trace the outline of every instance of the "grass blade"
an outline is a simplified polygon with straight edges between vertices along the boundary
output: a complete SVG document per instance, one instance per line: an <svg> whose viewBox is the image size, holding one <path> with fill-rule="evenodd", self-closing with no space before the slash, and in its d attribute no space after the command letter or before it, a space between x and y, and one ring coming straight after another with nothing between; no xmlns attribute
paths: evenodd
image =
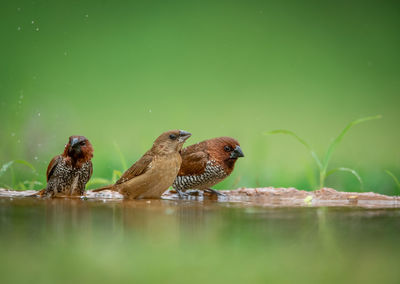
<svg viewBox="0 0 400 284"><path fill-rule="evenodd" d="M0 170L0 177L15 163L23 164L24 165L28 167L34 172L36 172L36 170L34 166L28 162L24 160L13 160L8 162L4 164L3 164Z"/></svg>
<svg viewBox="0 0 400 284"><path fill-rule="evenodd" d="M112 183L114 183L122 176L122 172L117 170L114 170L113 172L112 179Z"/></svg>
<svg viewBox="0 0 400 284"><path fill-rule="evenodd" d="M30 163L24 160L14 160L15 164L16 163L22 164L28 167L34 172L36 172L36 170L34 166Z"/></svg>
<svg viewBox="0 0 400 284"><path fill-rule="evenodd" d="M389 170L385 170L385 171L388 175L392 177L392 178L396 184L399 190L400 190L400 183L396 176L390 171Z"/></svg>
<svg viewBox="0 0 400 284"><path fill-rule="evenodd" d="M353 121L348 124L330 145L325 155L323 162L323 171L325 172L327 169L330 160L333 153L343 138L346 133L354 126L363 122L370 121L368 120L373 120L382 118L381 114L376 116L373 116L361 118Z"/></svg>
<svg viewBox="0 0 400 284"><path fill-rule="evenodd" d="M354 170L350 168L349 168L339 167L341 168L337 168L333 169L326 173L326 177L327 177L332 174L339 171L348 172L352 174L352 175L356 177L360 184L360 188L362 192L363 190L363 183L362 179L358 173Z"/></svg>
<svg viewBox="0 0 400 284"><path fill-rule="evenodd" d="M26 187L24 182L21 182L13 189L19 191L23 191L27 190L27 187Z"/></svg>
<svg viewBox="0 0 400 284"><path fill-rule="evenodd" d="M35 186L35 185L42 186L43 186L43 183L38 181L32 180L34 181L26 181L23 183L27 183L29 185L28 189L31 190L33 190Z"/></svg>
<svg viewBox="0 0 400 284"><path fill-rule="evenodd" d="M43 186L43 183L34 180L30 181L28 179L17 184L18 185L14 187L14 190L20 191L29 190L33 190L35 189L35 185L37 185L41 187Z"/></svg>
<svg viewBox="0 0 400 284"><path fill-rule="evenodd" d="M114 146L117 152L120 159L120 161L124 172L128 167L127 166L127 164L125 158L120 149L119 145L114 141Z"/></svg>
<svg viewBox="0 0 400 284"><path fill-rule="evenodd" d="M2 187L6 189L10 190L13 188L9 185L4 183L0 183L0 187Z"/></svg>
<svg viewBox="0 0 400 284"><path fill-rule="evenodd" d="M317 164L320 170L322 170L322 164L316 153L307 142L298 136L298 135L291 131L282 129L278 129L278 130L271 131L263 133L266 135L271 135L280 134L289 135L293 137L302 144L308 149L311 155Z"/></svg>
<svg viewBox="0 0 400 284"><path fill-rule="evenodd" d="M10 161L2 165L1 169L0 170L0 177L9 169L14 162L15 161Z"/></svg>

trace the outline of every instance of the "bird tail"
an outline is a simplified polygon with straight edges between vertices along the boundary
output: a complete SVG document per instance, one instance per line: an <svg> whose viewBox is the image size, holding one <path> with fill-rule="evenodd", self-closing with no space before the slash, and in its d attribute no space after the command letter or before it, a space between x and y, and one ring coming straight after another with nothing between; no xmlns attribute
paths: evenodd
<svg viewBox="0 0 400 284"><path fill-rule="evenodd" d="M111 185L103 186L103 187L92 190L92 192L99 192L105 190L110 190L117 191L114 189L114 185L113 184Z"/></svg>

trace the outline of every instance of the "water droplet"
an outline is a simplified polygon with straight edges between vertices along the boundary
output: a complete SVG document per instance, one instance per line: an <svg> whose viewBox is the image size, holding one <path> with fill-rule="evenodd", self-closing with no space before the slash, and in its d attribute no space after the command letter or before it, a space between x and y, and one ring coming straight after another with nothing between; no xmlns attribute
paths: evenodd
<svg viewBox="0 0 400 284"><path fill-rule="evenodd" d="M87 18L90 16L87 14L84 16Z"/></svg>
<svg viewBox="0 0 400 284"><path fill-rule="evenodd" d="M38 157L36 156L35 155L34 160L38 160Z"/></svg>
<svg viewBox="0 0 400 284"><path fill-rule="evenodd" d="M34 24L34 20L32 20L31 23Z"/></svg>
<svg viewBox="0 0 400 284"><path fill-rule="evenodd" d="M40 111L38 114L39 118L41 115Z"/></svg>
<svg viewBox="0 0 400 284"><path fill-rule="evenodd" d="M20 143L22 141L19 139L18 138L17 143Z"/></svg>
<svg viewBox="0 0 400 284"><path fill-rule="evenodd" d="M20 95L20 99L23 99L23 95Z"/></svg>
<svg viewBox="0 0 400 284"><path fill-rule="evenodd" d="M39 31L39 28L38 27L34 30Z"/></svg>
<svg viewBox="0 0 400 284"><path fill-rule="evenodd" d="M64 52L64 56L67 56L67 52Z"/></svg>
<svg viewBox="0 0 400 284"><path fill-rule="evenodd" d="M21 31L22 28L20 26L16 29L19 31Z"/></svg>
<svg viewBox="0 0 400 284"><path fill-rule="evenodd" d="M14 137L15 135L14 131L12 134L11 132L11 136Z"/></svg>
<svg viewBox="0 0 400 284"><path fill-rule="evenodd" d="M149 112L150 113L153 111L150 109Z"/></svg>
<svg viewBox="0 0 400 284"><path fill-rule="evenodd" d="M17 8L17 11L21 11L21 8Z"/></svg>
<svg viewBox="0 0 400 284"><path fill-rule="evenodd" d="M20 100L19 99L18 104L21 104L23 102Z"/></svg>

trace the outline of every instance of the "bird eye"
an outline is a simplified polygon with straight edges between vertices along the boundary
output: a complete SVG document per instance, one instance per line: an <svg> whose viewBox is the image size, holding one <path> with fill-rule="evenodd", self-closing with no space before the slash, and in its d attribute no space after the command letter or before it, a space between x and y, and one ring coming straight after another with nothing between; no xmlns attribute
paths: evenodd
<svg viewBox="0 0 400 284"><path fill-rule="evenodd" d="M229 146L225 146L224 149L226 152L229 152L233 149Z"/></svg>
<svg viewBox="0 0 400 284"><path fill-rule="evenodd" d="M84 141L80 142L81 147L82 146L85 146L87 144L85 143L87 142Z"/></svg>
<svg viewBox="0 0 400 284"><path fill-rule="evenodd" d="M170 139L174 140L178 137L176 135L172 134L170 134L169 137Z"/></svg>

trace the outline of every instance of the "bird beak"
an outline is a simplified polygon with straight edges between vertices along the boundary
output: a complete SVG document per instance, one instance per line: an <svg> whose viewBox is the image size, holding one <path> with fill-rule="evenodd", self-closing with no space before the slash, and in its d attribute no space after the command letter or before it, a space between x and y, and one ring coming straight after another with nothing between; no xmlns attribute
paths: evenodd
<svg viewBox="0 0 400 284"><path fill-rule="evenodd" d="M79 146L79 142L78 138L73 138L71 142L70 141L70 146L68 151L70 156L74 156L80 154L81 150Z"/></svg>
<svg viewBox="0 0 400 284"><path fill-rule="evenodd" d="M180 129L179 136L179 142L183 142L187 140L190 136L191 137L192 134L188 132L181 130Z"/></svg>
<svg viewBox="0 0 400 284"><path fill-rule="evenodd" d="M78 142L78 138L73 138L71 142L71 148L72 148L77 145L79 141Z"/></svg>
<svg viewBox="0 0 400 284"><path fill-rule="evenodd" d="M236 147L231 153L230 157L231 159L235 159L240 157L244 157L244 155L240 147L241 146L236 146Z"/></svg>

